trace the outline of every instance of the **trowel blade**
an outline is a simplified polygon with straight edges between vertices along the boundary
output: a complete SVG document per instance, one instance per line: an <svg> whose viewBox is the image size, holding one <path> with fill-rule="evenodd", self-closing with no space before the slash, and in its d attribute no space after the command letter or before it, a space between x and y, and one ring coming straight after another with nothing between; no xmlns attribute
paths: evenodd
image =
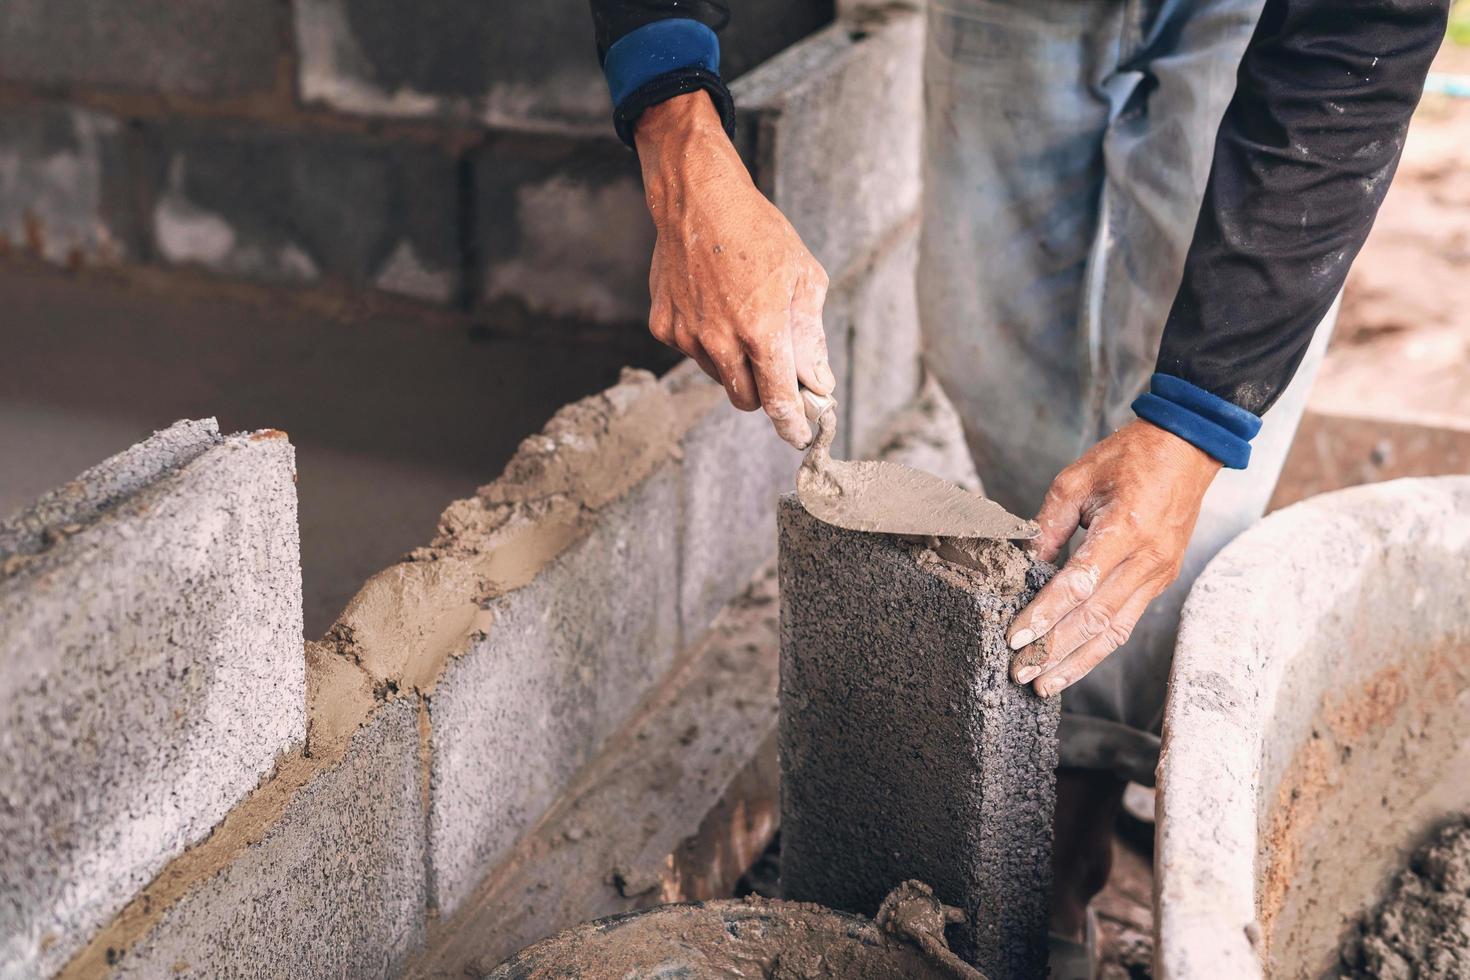
<svg viewBox="0 0 1470 980"><path fill-rule="evenodd" d="M933 475L898 463L870 461L843 461L827 458L819 465L803 465L797 476L797 495L808 512L825 522L854 531L923 536L1022 540L1036 537L1041 530L1035 522L1014 516L997 503Z"/></svg>

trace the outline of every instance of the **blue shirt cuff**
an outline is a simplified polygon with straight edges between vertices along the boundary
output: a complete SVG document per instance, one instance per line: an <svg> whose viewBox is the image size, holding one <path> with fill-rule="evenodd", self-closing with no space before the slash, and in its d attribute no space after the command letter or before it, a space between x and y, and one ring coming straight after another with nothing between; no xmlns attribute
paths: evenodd
<svg viewBox="0 0 1470 980"><path fill-rule="evenodd" d="M1250 458L1250 441L1260 430L1262 421L1260 417L1178 377L1157 373L1151 377L1150 392L1140 395L1131 406L1137 416L1188 441L1229 468L1246 469Z"/></svg>
<svg viewBox="0 0 1470 980"><path fill-rule="evenodd" d="M719 61L719 45L717 36L711 28L697 20L677 18L651 22L626 34L608 48L603 66L614 107L620 106L627 97L657 77L680 69L698 67L718 75Z"/></svg>

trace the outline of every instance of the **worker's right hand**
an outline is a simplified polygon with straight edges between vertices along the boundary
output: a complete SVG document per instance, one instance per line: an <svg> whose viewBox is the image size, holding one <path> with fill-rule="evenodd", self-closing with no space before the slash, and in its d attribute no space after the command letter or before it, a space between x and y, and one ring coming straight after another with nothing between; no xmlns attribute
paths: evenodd
<svg viewBox="0 0 1470 980"><path fill-rule="evenodd" d="M829 278L783 215L758 191L726 134L709 95L700 90L650 107L640 118L635 133L647 200L658 233L650 276L652 303L649 328L656 338L694 359L705 372L723 385L735 407L748 411L763 407L782 439L801 449L813 438L798 392L798 382L825 396L836 386L828 361L821 316Z"/></svg>

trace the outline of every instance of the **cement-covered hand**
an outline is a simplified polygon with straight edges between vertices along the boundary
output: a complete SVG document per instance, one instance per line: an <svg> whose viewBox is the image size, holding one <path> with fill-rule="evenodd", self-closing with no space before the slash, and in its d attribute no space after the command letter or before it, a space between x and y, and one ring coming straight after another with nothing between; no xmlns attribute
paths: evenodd
<svg viewBox="0 0 1470 980"><path fill-rule="evenodd" d="M694 359L705 372L723 385L735 407L749 412L763 406L781 438L802 449L813 437L798 393L798 382L825 396L835 388L820 318L829 278L782 214L756 189L705 93L696 91L649 108L639 120L635 134L647 198L657 231L650 281L652 300L649 328L656 338Z"/></svg>
<svg viewBox="0 0 1470 980"><path fill-rule="evenodd" d="M1044 636L1045 658L1039 663L1022 657L1011 669L1015 682L1034 682L1037 693L1049 697L1077 681L1126 640L1149 603L1174 581L1199 514L1202 498L1222 464L1186 441L1147 422L1138 419L1104 439L1056 477L1037 516L1042 534L1028 544L1040 558L1052 562L1079 526L1088 529L1085 540L1067 563L1016 618L1009 630L1010 646L1017 650Z"/></svg>

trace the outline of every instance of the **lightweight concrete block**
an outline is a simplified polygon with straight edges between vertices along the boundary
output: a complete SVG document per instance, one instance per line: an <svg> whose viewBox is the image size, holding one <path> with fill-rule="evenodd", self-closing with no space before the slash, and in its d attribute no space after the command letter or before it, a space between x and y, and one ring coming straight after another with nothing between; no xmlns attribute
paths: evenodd
<svg viewBox="0 0 1470 980"><path fill-rule="evenodd" d="M53 500L8 527L44 528L42 550L0 556L0 759L0 936L0 975L49 974L176 855L204 836L304 735L304 661L293 448L280 432L220 438L210 430L209 447L175 469L170 465L197 449L198 432L160 446L156 479L139 478L127 496L103 506L108 487L78 487L74 511ZM114 468L146 470L147 442Z"/></svg>
<svg viewBox="0 0 1470 980"><path fill-rule="evenodd" d="M893 7L866 17L860 25L836 23L760 66L732 87L741 110L746 156L759 186L786 215L834 281L918 208L920 187L921 71L923 56L923 17L916 9Z"/></svg>
<svg viewBox="0 0 1470 980"><path fill-rule="evenodd" d="M830 290L823 316L831 344L833 337L845 338L849 346L846 359L846 408L844 418L849 447L858 456L867 457L876 452L890 422L899 411L912 402L918 392L922 376L921 345L915 285L915 269L917 258L917 224L912 224L881 245L874 255L854 268Z"/></svg>
<svg viewBox="0 0 1470 980"><path fill-rule="evenodd" d="M493 141L475 157L476 242L482 281L480 300L491 307L507 305L549 315L595 322L647 324L649 309L648 275L655 237L636 158L615 140L575 140L558 137L507 136Z"/></svg>
<svg viewBox="0 0 1470 980"><path fill-rule="evenodd" d="M530 583L488 604L493 620L485 636L447 665L430 698L432 757L430 820L431 887L434 900L443 914L451 913L530 826L669 668L677 648L676 516L678 512L678 472L668 464L600 513L594 530L546 566Z"/></svg>
<svg viewBox="0 0 1470 980"><path fill-rule="evenodd" d="M692 362L686 362L663 379L680 403L698 414L682 440L683 482L680 491L679 596L680 620L685 644L694 642L727 603L748 588L751 577L774 556L776 544L776 503L780 493L792 488L802 455L777 437L766 414L741 412L730 405L723 389L705 376Z"/></svg>
<svg viewBox="0 0 1470 980"><path fill-rule="evenodd" d="M220 441L217 420L181 420L84 472L64 485L43 495L28 508L0 523L0 555L11 556L36 554L63 536L65 527L93 521L105 510L194 459Z"/></svg>
<svg viewBox="0 0 1470 980"><path fill-rule="evenodd" d="M216 873L192 887L118 963L117 977L396 977L407 954L425 941L426 917L423 817L417 699L402 698L384 706L354 737L342 762L308 780L258 842L252 843Z"/></svg>
<svg viewBox="0 0 1470 980"><path fill-rule="evenodd" d="M454 157L438 148L335 134L312 134L231 127L189 126L150 131L156 188L150 223L157 256L166 263L202 266L221 275L271 283L300 284L332 279L356 287L369 286L442 304L456 299L460 273L457 206L458 182Z"/></svg>
<svg viewBox="0 0 1470 980"><path fill-rule="evenodd" d="M274 90L278 67L285 56L283 11L279 5L251 0L137 0L123 5L105 0L7 0L0 8L0 80L48 86L90 86L202 97L242 97Z"/></svg>
<svg viewBox="0 0 1470 980"><path fill-rule="evenodd" d="M1044 700L1009 679L1004 629L1051 572L1006 542L985 543L976 549L967 567L946 561L927 548L889 536L844 531L819 522L787 494L780 510L782 845L783 896L872 915L888 889L912 877L930 884L942 900L967 912L957 948L993 980L1044 975L1059 700Z"/></svg>
<svg viewBox="0 0 1470 980"><path fill-rule="evenodd" d="M120 121L106 114L71 107L13 107L0 111L0 256L9 251L25 251L50 262L69 266L112 262L138 254L146 228L135 202L133 166L128 149L128 136ZM10 14L8 4L0 13L0 37L5 37L4 22ZM0 51L0 67L7 59Z"/></svg>
<svg viewBox="0 0 1470 980"><path fill-rule="evenodd" d="M506 127L611 132L611 104L596 55L592 22L584 0L543 0L537 3L494 4L476 0L444 0L431 6L372 0L301 0L293 5L301 91L307 100L352 112L413 117L458 117ZM754 0L738 5L729 27L722 33L722 69L728 79L736 76L832 19L832 0Z"/></svg>

